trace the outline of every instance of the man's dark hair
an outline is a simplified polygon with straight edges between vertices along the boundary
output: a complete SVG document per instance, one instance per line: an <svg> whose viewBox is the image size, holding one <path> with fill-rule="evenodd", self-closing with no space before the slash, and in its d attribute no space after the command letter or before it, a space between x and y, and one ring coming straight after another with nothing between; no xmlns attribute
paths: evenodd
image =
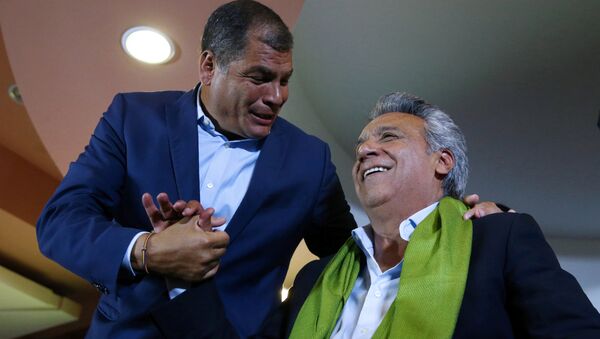
<svg viewBox="0 0 600 339"><path fill-rule="evenodd" d="M214 53L216 62L221 68L226 69L230 63L242 57L250 37L255 32L259 40L279 52L287 52L293 48L293 36L278 14L269 8L255 1L247 0L236 0L223 5L216 9L210 16L205 26L201 44L202 51L210 50Z"/></svg>

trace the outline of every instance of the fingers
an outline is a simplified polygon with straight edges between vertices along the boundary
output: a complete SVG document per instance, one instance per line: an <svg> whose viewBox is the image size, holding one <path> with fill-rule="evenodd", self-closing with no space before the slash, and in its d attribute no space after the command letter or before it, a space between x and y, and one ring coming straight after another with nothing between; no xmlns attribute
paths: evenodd
<svg viewBox="0 0 600 339"><path fill-rule="evenodd" d="M212 227L217 227L221 226L225 224L226 220L224 217L216 217L212 216L211 219L211 223Z"/></svg>
<svg viewBox="0 0 600 339"><path fill-rule="evenodd" d="M145 192L142 196L142 203L149 219L150 219L151 223L154 224L162 220L162 216L160 212L154 203L150 194Z"/></svg>
<svg viewBox="0 0 600 339"><path fill-rule="evenodd" d="M163 192L158 194L156 198L159 205L159 209L162 215L164 221L165 220L169 220L173 218L177 212L174 210L173 205L170 200L167 194Z"/></svg>
<svg viewBox="0 0 600 339"><path fill-rule="evenodd" d="M214 249L216 255L221 256L224 254L227 247L229 243L230 239L229 235L226 232L222 231L218 231L216 232L212 232L207 234L208 237L212 244L212 248Z"/></svg>
<svg viewBox="0 0 600 339"><path fill-rule="evenodd" d="M222 217L213 217L215 210L212 208L208 208L198 213L198 219L196 223L201 229L207 232L213 231L213 227L221 226L226 223L226 219Z"/></svg>
<svg viewBox="0 0 600 339"><path fill-rule="evenodd" d="M204 210L202 206L199 201L195 200L191 200L187 202L183 200L179 200L172 204L167 194L165 193L160 193L157 197L160 209L160 213L162 217L162 220L177 220L183 217L190 217L200 213Z"/></svg>
<svg viewBox="0 0 600 339"><path fill-rule="evenodd" d="M192 252L199 257L194 260L192 257L188 262L195 262L191 267L185 269L183 279L191 282L200 281L214 276L218 271L221 258L225 254L227 246L229 242L229 236L224 232L205 232L199 230L205 239L202 248L198 248Z"/></svg>
<svg viewBox="0 0 600 339"><path fill-rule="evenodd" d="M190 200L185 206L185 207L182 212L182 215L188 217L198 214L205 210L204 209L200 203L201 202L199 202L195 200Z"/></svg>
<svg viewBox="0 0 600 339"><path fill-rule="evenodd" d="M206 273L202 279L202 280L210 278L214 276L218 270L219 268L219 260L214 267L213 267Z"/></svg>
<svg viewBox="0 0 600 339"><path fill-rule="evenodd" d="M212 232L212 226L210 222L211 217L214 212L214 208L207 208L198 214L198 218L196 222L196 225L206 232Z"/></svg>
<svg viewBox="0 0 600 339"><path fill-rule="evenodd" d="M218 231L220 232L215 232L207 233L208 236L212 238L213 246L211 253L216 259L210 262L207 266L208 271L204 275L201 280L207 279L212 277L218 272L221 257L225 254L227 246L229 242L229 237L227 233Z"/></svg>
<svg viewBox="0 0 600 339"><path fill-rule="evenodd" d="M475 214L475 209L470 209L463 215L463 219L466 220L472 219Z"/></svg>
<svg viewBox="0 0 600 339"><path fill-rule="evenodd" d="M483 202L476 205L465 213L463 217L466 220L470 219L474 217L477 218L481 218L488 215L496 213L501 213L502 211L495 203L491 202Z"/></svg>
<svg viewBox="0 0 600 339"><path fill-rule="evenodd" d="M479 204L480 197L476 194L470 194L472 195L468 195L463 198L464 203L471 207L474 207L478 202Z"/></svg>
<svg viewBox="0 0 600 339"><path fill-rule="evenodd" d="M216 231L204 232L203 227L210 226L210 222L214 209L202 212L202 227L198 226L197 223L201 216L185 217L183 219L191 219L187 222L179 221L168 227L162 232L153 237L150 245L149 264L155 273L178 278L188 281L199 281L214 276L218 269L221 257L225 254L230 240L229 236L226 232Z"/></svg>
<svg viewBox="0 0 600 339"><path fill-rule="evenodd" d="M181 215L183 210L187 206L186 202L182 200L179 200L175 202L172 207L174 212L178 215Z"/></svg>

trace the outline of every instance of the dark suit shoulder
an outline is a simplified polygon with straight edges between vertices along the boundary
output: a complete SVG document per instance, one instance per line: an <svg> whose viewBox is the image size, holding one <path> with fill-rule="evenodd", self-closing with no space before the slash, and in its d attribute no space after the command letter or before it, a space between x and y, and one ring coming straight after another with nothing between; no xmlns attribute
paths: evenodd
<svg viewBox="0 0 600 339"><path fill-rule="evenodd" d="M534 219L530 215L521 213L513 213L503 212L501 213L496 213L484 216L485 217L474 219L473 222L474 225L482 225L485 227L489 227L489 225L493 225L496 230L498 225L505 230L507 230L512 227L515 222L526 223L531 223L537 225Z"/></svg>
<svg viewBox="0 0 600 339"><path fill-rule="evenodd" d="M510 318L514 334L519 337L560 337L579 338L600 337L600 317L587 298L574 277L562 269L553 251L545 239L542 230L531 215L517 213L499 213L473 222L473 250L479 245L478 253L483 257L485 253L497 246L496 250L491 251L486 265L479 265L479 273L484 272L489 276L491 264L496 260L495 265L502 268L505 293L505 307ZM479 280L479 285L485 285Z"/></svg>
<svg viewBox="0 0 600 339"><path fill-rule="evenodd" d="M164 103L166 101L178 100L182 96L188 92L176 90L169 90L167 91L140 92L124 92L116 94L115 97L122 97L124 100L132 102L143 102L145 103L160 102Z"/></svg>
<svg viewBox="0 0 600 339"><path fill-rule="evenodd" d="M115 95L111 103L103 116L115 130L119 130L131 127L132 128L138 130L143 126L155 126L155 124L163 125L165 112L167 107L172 106L176 107L181 102L185 102L189 100L188 107L194 107L193 91L186 92L180 91L161 91L159 92L139 92L119 93ZM129 124L133 126L126 126Z"/></svg>
<svg viewBox="0 0 600 339"><path fill-rule="evenodd" d="M543 240L543 234L539 226L533 217L527 214L519 213L505 213L497 213L473 220L473 234L475 240L478 237L494 237L496 242L500 242L502 238L502 242L506 243L510 237L514 238L516 234L518 239L518 234L529 234L532 236L541 237Z"/></svg>

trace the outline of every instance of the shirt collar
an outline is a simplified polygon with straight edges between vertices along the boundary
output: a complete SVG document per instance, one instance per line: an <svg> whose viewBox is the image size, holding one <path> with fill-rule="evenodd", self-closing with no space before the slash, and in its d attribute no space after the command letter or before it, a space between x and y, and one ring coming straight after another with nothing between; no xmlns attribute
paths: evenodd
<svg viewBox="0 0 600 339"><path fill-rule="evenodd" d="M407 241L409 240L417 225L423 221L437 206L440 202L436 202L420 210L401 222L399 226L400 234L401 238ZM354 229L352 232L353 239L365 254L369 253L373 254L373 234L372 227L369 225L368 225Z"/></svg>
<svg viewBox="0 0 600 339"><path fill-rule="evenodd" d="M399 225L399 229L400 237L404 240L409 241L411 236L418 224L422 222L437 206L440 202L436 202L420 210L401 222Z"/></svg>
<svg viewBox="0 0 600 339"><path fill-rule="evenodd" d="M381 273L374 257L373 231L371 225L368 225L356 228L352 232L353 239L363 252L367 258L367 264L370 270ZM440 202L436 202L420 210L401 222L399 227L401 238L407 241L409 240L416 226L424 220L437 206ZM386 273L398 274L401 267L401 262L399 264L387 271Z"/></svg>
<svg viewBox="0 0 600 339"><path fill-rule="evenodd" d="M205 114L202 108L200 101L201 85L197 92L197 96L196 100L197 106L197 120L200 127L212 135L219 134L221 133L216 132L215 127L211 119L207 116Z"/></svg>

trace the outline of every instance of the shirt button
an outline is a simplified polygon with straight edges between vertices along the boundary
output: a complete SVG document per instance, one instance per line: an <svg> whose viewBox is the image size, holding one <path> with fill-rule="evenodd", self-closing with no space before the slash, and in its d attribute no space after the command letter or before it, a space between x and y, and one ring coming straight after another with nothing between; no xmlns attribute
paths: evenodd
<svg viewBox="0 0 600 339"><path fill-rule="evenodd" d="M381 296L381 292L380 291L376 291L374 294L376 298L380 298Z"/></svg>
<svg viewBox="0 0 600 339"><path fill-rule="evenodd" d="M210 182L207 184L207 188L212 189L214 186L215 185L211 182Z"/></svg>
<svg viewBox="0 0 600 339"><path fill-rule="evenodd" d="M362 335L366 334L367 330L366 328L361 328L360 330L360 334L362 334Z"/></svg>
<svg viewBox="0 0 600 339"><path fill-rule="evenodd" d="M207 120L209 119L204 118L206 119L203 119L203 123L206 127L207 126L211 123Z"/></svg>
<svg viewBox="0 0 600 339"><path fill-rule="evenodd" d="M225 148L229 148L230 146L230 144L229 143L225 143L224 146Z"/></svg>

